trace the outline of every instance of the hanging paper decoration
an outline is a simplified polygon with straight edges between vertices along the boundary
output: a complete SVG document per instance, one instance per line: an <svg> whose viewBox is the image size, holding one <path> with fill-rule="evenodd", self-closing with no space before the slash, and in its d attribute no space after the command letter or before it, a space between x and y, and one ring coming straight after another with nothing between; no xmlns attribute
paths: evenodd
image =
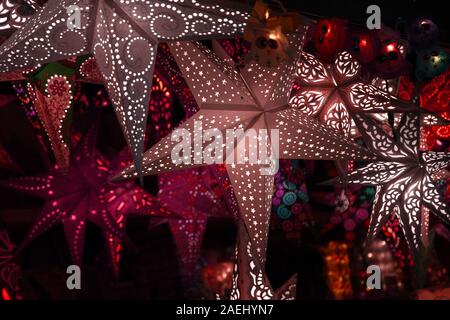
<svg viewBox="0 0 450 320"><path fill-rule="evenodd" d="M69 57L93 53L96 57L126 139L131 149L138 172L141 172L142 154L144 146L144 130L147 120L147 106L149 102L152 77L158 43L164 41L211 38L216 36L233 35L242 31L248 15L235 10L225 9L220 6L194 0L178 3L166 1L152 1L142 2L123 0L115 1L95 0L49 0L44 8L31 17L27 24L8 39L0 48L0 70L5 72L63 59ZM77 5L81 11L81 28L68 29L66 24L67 20L67 8L71 5Z"/></svg>
<svg viewBox="0 0 450 320"><path fill-rule="evenodd" d="M21 299L21 295L20 291L19 280L20 269L17 263L13 261L16 247L11 241L8 234L4 229L0 233L0 300L16 300Z"/></svg>
<svg viewBox="0 0 450 320"><path fill-rule="evenodd" d="M322 19L318 20L315 27L314 36L314 46L318 53L318 58L320 62L327 63L331 63L335 61L337 54L344 50L346 43L346 36L347 22L343 20L335 18L330 19Z"/></svg>
<svg viewBox="0 0 450 320"><path fill-rule="evenodd" d="M223 138L226 129L251 128L258 132L262 130L269 132L273 129L279 129L279 158L328 159L334 158L349 159L370 159L371 155L358 146L344 140L334 131L327 128L295 109L290 107L288 103L295 64L285 63L275 68L263 67L255 63L248 64L242 69L238 71L199 43L178 42L171 45L171 49L200 108L198 112L179 127L193 133L194 121L200 121L204 130L216 128ZM264 261L273 186L273 176L260 174L269 164L250 164L246 162L225 165L238 201L241 214L246 223L260 259ZM193 163L189 164L174 164L171 158L171 152L178 143L169 136L163 139L144 154L144 174L148 175L202 165ZM138 175L133 165L116 177L128 179ZM291 40L293 45L301 52L302 41L297 34ZM227 163L223 156L222 144L218 148L222 150L220 162ZM185 154L190 159L194 159L192 150ZM204 150L204 145L200 143L194 147ZM271 147L270 140L266 138L268 151ZM242 148L233 146L234 154Z"/></svg>
<svg viewBox="0 0 450 320"><path fill-rule="evenodd" d="M66 169L69 165L70 152L67 139L68 133L64 131L64 124L67 120L67 115L73 99L70 83L66 76L59 75L55 75L48 78L45 88L45 94L42 94L36 86L29 85L28 90L36 111L44 126L57 162L61 168Z"/></svg>
<svg viewBox="0 0 450 320"><path fill-rule="evenodd" d="M238 222L238 234L236 246L236 262L234 267L233 284L233 288L231 294L231 300L295 300L296 294L297 274L295 274L289 279L278 289L274 291L269 282L266 275L264 266L260 264L259 259L244 223L241 221Z"/></svg>
<svg viewBox="0 0 450 320"><path fill-rule="evenodd" d="M291 13L285 12L283 16L272 15L267 5L262 0L257 0L253 8L252 14L248 21L244 35L244 39L252 44L246 59L257 61L255 62L266 67L275 67L279 65L283 62L292 60L295 56L295 48L289 46L288 40L284 34L294 32L300 24L300 15L297 13Z"/></svg>
<svg viewBox="0 0 450 320"><path fill-rule="evenodd" d="M413 21L408 27L407 34L408 32L408 40L412 48L420 50L434 46L438 40L439 34L439 28L434 22L429 19L425 18L421 18Z"/></svg>
<svg viewBox="0 0 450 320"><path fill-rule="evenodd" d="M73 98L72 91L73 68L69 65L70 61L62 61L64 62L53 63L31 70L30 69L5 73L0 74L0 81L14 81L14 85L17 93L23 105L26 109L27 115L35 128L39 131L43 128L47 136L57 164L63 168L68 168L70 152L67 141L69 134L68 130L70 122L70 116L67 116L72 105ZM39 132L39 140L46 151L47 149L46 143L43 140L42 132ZM36 116L37 115L42 123L42 127ZM19 80L22 84L18 83Z"/></svg>
<svg viewBox="0 0 450 320"><path fill-rule="evenodd" d="M448 53L443 49L438 46L435 46L430 48L424 49L417 51L416 69L415 74L417 79L423 81L431 79L439 75L449 68L450 62L450 58Z"/></svg>
<svg viewBox="0 0 450 320"><path fill-rule="evenodd" d="M353 292L351 284L350 273L348 248L348 244L332 241L325 246L321 250L325 260L328 286L332 292L336 300L349 299L353 297Z"/></svg>
<svg viewBox="0 0 450 320"><path fill-rule="evenodd" d="M450 154L443 152L419 152L419 145L420 128L419 123L420 115L406 113L403 117L396 131L397 140L386 134L372 119L356 114L355 121L360 130L363 139L368 148L386 160L371 163L349 174L348 179L349 183L367 184L377 186L369 230L369 237L375 237L390 216L394 212L400 222L405 236L411 249L416 255L422 248L427 246L428 222L428 215L424 209L428 209L444 221L450 222L450 215L446 205L437 191L432 175L450 164Z"/></svg>
<svg viewBox="0 0 450 320"><path fill-rule="evenodd" d="M29 232L21 248L23 248L58 222L63 225L73 262L81 265L83 255L86 226L88 222L94 223L101 228L110 256L113 268L117 271L118 263L116 255L119 251L117 247L123 235L125 217L130 214L144 214L150 216L176 217L170 211L164 208L154 198L132 182L113 183L109 181L110 175L129 164L129 161L123 161L123 153L112 163L103 157L95 148L96 140L95 130L91 129L83 140L79 142L71 156L71 165L64 171L57 165L47 174L40 176L15 178L2 183L7 187L36 196L43 198L47 200L39 216Z"/></svg>
<svg viewBox="0 0 450 320"><path fill-rule="evenodd" d="M361 65L347 52L340 52L332 65L324 65L311 54L303 52L296 73L296 81L300 89L289 99L292 105L308 115L315 116L322 122L346 136L353 136L358 134L353 122L354 115L361 112L370 113L382 120L382 116L376 113L395 112L402 112L416 110L415 106L409 104L365 81L361 77Z"/></svg>
<svg viewBox="0 0 450 320"><path fill-rule="evenodd" d="M215 176L214 172L218 168L212 167L199 168L168 173L160 175L159 186L159 199L163 205L180 216L180 219L171 219L168 222L180 255L183 267L185 272L188 276L192 275L198 260L206 226L209 217L226 218L233 218L232 212L229 211L223 197L215 193L215 188L220 182Z"/></svg>

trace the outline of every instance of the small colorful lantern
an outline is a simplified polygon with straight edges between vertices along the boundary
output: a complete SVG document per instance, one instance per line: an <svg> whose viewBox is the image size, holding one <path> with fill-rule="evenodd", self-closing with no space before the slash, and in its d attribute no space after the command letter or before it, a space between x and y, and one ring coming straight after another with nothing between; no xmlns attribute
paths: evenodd
<svg viewBox="0 0 450 320"><path fill-rule="evenodd" d="M437 76L443 72L448 68L449 64L449 56L447 52L441 48L437 46L427 49L421 50L417 52L416 69L415 75L419 80L423 81L431 79Z"/></svg>
<svg viewBox="0 0 450 320"><path fill-rule="evenodd" d="M410 69L410 65L405 59L401 51L399 43L396 41L392 41L386 40L382 45L381 50L377 57L373 62L371 66L373 73L383 79L392 79L408 73Z"/></svg>
<svg viewBox="0 0 450 320"><path fill-rule="evenodd" d="M333 62L335 58L338 53L344 50L346 42L346 22L343 20L334 18L332 19L322 19L317 22L316 27L314 34L314 44L316 49L318 53L318 57L320 61L325 63L329 63Z"/></svg>
<svg viewBox="0 0 450 320"><path fill-rule="evenodd" d="M348 50L356 60L364 66L368 65L377 58L377 56L381 49L381 43L378 36L377 37L376 32L366 32L356 31L351 34L348 38L347 42Z"/></svg>
<svg viewBox="0 0 450 320"><path fill-rule="evenodd" d="M408 29L408 39L411 47L415 49L423 49L428 48L432 46L437 42L439 35L439 29L437 25L432 21L425 18L414 20L411 24Z"/></svg>

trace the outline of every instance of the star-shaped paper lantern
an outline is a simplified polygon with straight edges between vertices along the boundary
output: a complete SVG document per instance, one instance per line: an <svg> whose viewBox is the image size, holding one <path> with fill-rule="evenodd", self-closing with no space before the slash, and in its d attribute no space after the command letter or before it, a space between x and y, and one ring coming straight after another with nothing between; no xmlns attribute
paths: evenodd
<svg viewBox="0 0 450 320"><path fill-rule="evenodd" d="M397 112L402 112L415 110L414 106L409 105L369 82L363 80L361 65L347 52L339 53L334 63L327 65L323 64L311 54L304 52L297 67L296 80L299 89L290 100L291 104L307 114L318 117L324 123L347 136L356 135L356 129L353 124L353 114L358 112L373 113L380 121L386 118L376 113Z"/></svg>
<svg viewBox="0 0 450 320"><path fill-rule="evenodd" d="M130 161L123 161L123 153L113 163L103 157L95 148L96 138L95 130L91 129L83 140L79 142L72 155L71 164L66 170L61 170L57 165L47 174L40 176L15 178L3 183L9 187L47 200L44 206L22 245L22 248L57 223L61 223L63 225L73 262L79 265L82 261L86 226L88 222L95 224L101 228L114 267L117 267L117 263L120 247L119 243L123 236L124 220L128 214L144 214L150 216L176 217L170 211L162 207L156 199L132 182L111 183L109 179L110 175L125 167Z"/></svg>
<svg viewBox="0 0 450 320"><path fill-rule="evenodd" d="M260 263L256 252L244 223L241 220L238 224L238 235L236 247L236 261L234 269L233 282L233 287L231 295L231 300L295 300L296 294L297 274L294 275L279 288L275 291L271 286L269 281L265 273L265 269Z"/></svg>
<svg viewBox="0 0 450 320"><path fill-rule="evenodd" d="M203 39L218 36L233 35L242 31L248 15L235 10L226 9L221 6L195 0L189 0L177 2L161 0L49 0L46 5L0 47L0 70L5 72L21 68L29 68L40 64L63 59L69 57L91 53L95 55L128 144L131 148L134 160L139 173L141 169L142 155L144 144L144 131L147 120L147 107L150 97L150 91L157 47L160 41L170 41L178 39ZM81 14L81 26L69 29L67 25L68 15L67 8L72 5L78 6Z"/></svg>
<svg viewBox="0 0 450 320"><path fill-rule="evenodd" d="M197 263L207 222L209 217L226 218L233 218L233 213L227 207L224 196L220 192L225 186L219 185L220 181L214 173L218 168L210 166L167 173L160 175L159 186L160 186L159 197L162 205L179 215L181 219L170 219L168 222L179 252L180 257L185 271L187 275L191 275Z"/></svg>
<svg viewBox="0 0 450 320"><path fill-rule="evenodd" d="M239 71L227 62L200 44L187 42L177 42L171 45L172 52L199 106L200 110L178 128L193 134L195 121L201 122L203 130L212 129L224 136L227 129L252 129L258 132L262 130L270 135L272 129L279 130L279 157L293 159L297 158L318 160L337 159L371 159L371 153L347 141L333 130L327 128L289 105L288 101L295 71L295 63L284 63L274 68L268 68L251 63ZM261 170L268 167L267 163L258 163L252 164L247 160L242 163L237 163L235 156L245 140L241 139L221 153L226 156L219 160L225 163L239 206L241 214L248 227L250 235L260 259L264 261L273 189L273 175L263 175ZM177 164L172 161L171 152L178 143L167 136L145 153L143 174L147 175L204 165L204 163ZM292 45L301 53L304 29L290 39ZM122 172L118 178L131 178L137 176L136 169L132 166ZM203 151L208 144L195 142L192 152L183 155L189 159L194 159L194 149L199 148ZM265 140L266 152L272 147L268 138Z"/></svg>
<svg viewBox="0 0 450 320"><path fill-rule="evenodd" d="M420 132L419 115L407 112L403 117L396 131L395 138L385 133L374 120L359 114L355 115L355 121L368 148L378 155L382 160L371 163L350 173L348 177L348 183L354 183L372 185L377 187L369 229L369 237L375 237L393 212L400 222L405 236L410 247L416 252L427 245L428 221L428 211L432 212L444 221L450 223L450 216L449 209L443 201L432 176L450 164L450 153L438 152L422 152L419 147L419 138Z"/></svg>

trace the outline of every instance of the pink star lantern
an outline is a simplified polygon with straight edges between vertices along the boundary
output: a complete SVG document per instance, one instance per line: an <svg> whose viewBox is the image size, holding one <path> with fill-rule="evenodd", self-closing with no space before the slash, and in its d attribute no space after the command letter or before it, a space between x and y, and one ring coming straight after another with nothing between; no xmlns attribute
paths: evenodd
<svg viewBox="0 0 450 320"><path fill-rule="evenodd" d="M380 120L386 119L378 113L416 111L415 107L395 97L369 82L363 80L361 65L347 52L339 53L334 63L327 65L323 64L311 54L303 52L297 68L296 79L299 90L291 97L290 104L309 115L318 117L320 121L347 136L355 136L357 131L353 121L353 114L359 112L371 113Z"/></svg>
<svg viewBox="0 0 450 320"><path fill-rule="evenodd" d="M192 274L198 259L203 237L207 222L209 217L226 218L233 218L233 212L229 210L224 195L221 191L223 186L213 172L218 169L214 167L201 167L192 169L184 170L161 174L159 182L160 187L159 196L162 205L181 216L181 219L169 219L169 225L175 240L185 271L188 275Z"/></svg>
<svg viewBox="0 0 450 320"><path fill-rule="evenodd" d="M6 186L47 200L39 216L29 232L21 248L22 248L57 223L62 223L69 246L73 262L81 265L83 255L86 224L90 222L100 227L109 249L110 257L113 263L113 267L117 268L120 250L120 240L123 236L124 218L130 214L145 214L151 216L161 216L170 217L175 216L168 210L160 206L157 200L132 182L111 183L109 179L110 175L130 163L123 160L125 152L121 154L112 164L95 149L96 137L95 130L91 129L84 138L77 145L72 155L71 164L65 171L61 170L57 165L47 174L34 177L24 177L11 179L4 183Z"/></svg>

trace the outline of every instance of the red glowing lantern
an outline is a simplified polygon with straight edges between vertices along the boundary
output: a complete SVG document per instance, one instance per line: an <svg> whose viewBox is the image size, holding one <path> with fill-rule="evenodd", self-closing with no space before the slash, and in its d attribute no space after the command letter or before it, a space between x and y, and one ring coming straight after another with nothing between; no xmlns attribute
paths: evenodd
<svg viewBox="0 0 450 320"><path fill-rule="evenodd" d="M377 56L381 49L381 42L379 38L375 32L364 32L356 31L352 32L347 41L348 50L357 61L364 66L368 65L377 58Z"/></svg>
<svg viewBox="0 0 450 320"><path fill-rule="evenodd" d="M331 19L322 19L317 22L316 27L314 34L314 44L317 51L319 60L325 63L330 63L334 61L334 59L338 53L344 50L346 42L346 21L334 18L333 18Z"/></svg>
<svg viewBox="0 0 450 320"><path fill-rule="evenodd" d="M381 49L377 57L373 62L371 67L374 74L378 76L383 79L391 79L396 78L402 75L409 73L410 68L410 64L406 61L401 51L401 47L397 41L388 41L383 42Z"/></svg>

